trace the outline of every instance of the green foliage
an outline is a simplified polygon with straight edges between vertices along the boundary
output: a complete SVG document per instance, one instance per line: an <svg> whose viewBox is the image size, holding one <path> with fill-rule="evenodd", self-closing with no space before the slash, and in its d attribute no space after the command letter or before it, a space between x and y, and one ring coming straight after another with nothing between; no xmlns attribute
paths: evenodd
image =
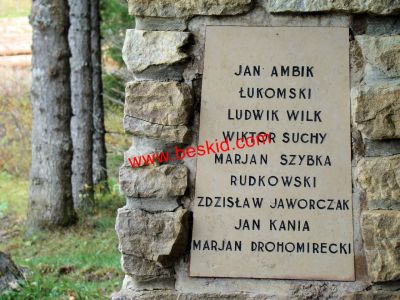
<svg viewBox="0 0 400 300"><path fill-rule="evenodd" d="M129 16L126 1L120 0L101 0L100 6L102 23L101 24L101 32L105 42L103 44L105 52L104 51L105 55L109 57L113 60L121 65L123 62L121 52L125 33L125 29L134 27L134 21L133 17Z"/></svg>
<svg viewBox="0 0 400 300"><path fill-rule="evenodd" d="M121 207L125 205L125 200L122 196L119 191L119 186L118 181L116 177L111 177L108 181L108 190L104 189L104 185L100 184L94 187L94 196L95 208L98 210L113 209Z"/></svg>
<svg viewBox="0 0 400 300"><path fill-rule="evenodd" d="M128 135L124 133L122 126L123 112L123 106L115 105L111 105L108 103L110 105L105 105L105 118L106 130L107 132L105 137L106 141L107 149L107 170L110 177L118 177L118 168L122 165L123 161L123 152L127 150L131 143L131 139Z"/></svg>
<svg viewBox="0 0 400 300"><path fill-rule="evenodd" d="M101 17L102 21L101 26L101 32L103 39L102 47L103 53L103 82L105 110L114 109L124 103L124 85L126 81L124 72L120 72L120 69L124 67L122 56L122 50L126 29L134 27L134 18L128 14L128 8L125 0L101 0Z"/></svg>
<svg viewBox="0 0 400 300"><path fill-rule="evenodd" d="M125 82L125 80L118 75L115 71L114 73L104 73L102 77L104 93L103 92L104 98L104 107L106 111L118 112L123 110Z"/></svg>
<svg viewBox="0 0 400 300"><path fill-rule="evenodd" d="M0 73L4 75L4 80L0 80L0 170L19 176L26 176L28 173L31 159L30 150L31 120L31 109L28 94L30 83L30 74L28 69L19 69L7 68L1 67Z"/></svg>
<svg viewBox="0 0 400 300"><path fill-rule="evenodd" d="M31 0L1 0L0 3L0 19L3 18L11 18L28 16L29 14L30 9L31 5Z"/></svg>
<svg viewBox="0 0 400 300"><path fill-rule="evenodd" d="M118 290L123 277L120 270L119 255L117 248L117 241L113 225L115 219L114 215L97 216L98 221L89 224L77 226L70 229L34 237L28 240L17 238L9 247L17 247L12 252L13 258L20 267L26 268L28 272L27 281L22 286L20 291L13 292L0 298L1 299L101 299L109 299L112 292ZM101 224L103 230L98 230L97 224Z"/></svg>
<svg viewBox="0 0 400 300"><path fill-rule="evenodd" d="M5 172L0 172L0 218L11 215L20 219L24 217L26 213L27 208L28 190L28 180L16 177Z"/></svg>

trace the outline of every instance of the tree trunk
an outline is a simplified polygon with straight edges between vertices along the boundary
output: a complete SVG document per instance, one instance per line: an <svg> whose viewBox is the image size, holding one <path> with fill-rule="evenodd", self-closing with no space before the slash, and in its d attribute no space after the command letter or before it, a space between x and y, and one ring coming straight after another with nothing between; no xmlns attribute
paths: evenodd
<svg viewBox="0 0 400 300"><path fill-rule="evenodd" d="M11 257L0 251L0 297L4 293L11 290L17 290L20 286L18 281L23 281L24 277L22 273L15 264L12 260Z"/></svg>
<svg viewBox="0 0 400 300"><path fill-rule="evenodd" d="M101 50L100 27L100 13L99 0L92 0L91 5L91 37L92 59L93 77L92 75L93 95L93 123L94 127L93 138L93 179L94 185L104 182L102 183L107 186L106 152L105 139L104 114L103 101L102 92L103 94L101 63Z"/></svg>
<svg viewBox="0 0 400 300"><path fill-rule="evenodd" d="M71 129L73 145L72 180L72 188L75 210L80 211L90 209L92 205L93 195L92 158L93 138L92 140L93 128L93 118L92 114L93 108L91 53L90 32L91 34L90 21L90 0L69 0L70 8L70 18L71 26L69 32L69 42L72 55L70 62L71 66L71 86L72 98L71 98L73 114L71 124Z"/></svg>
<svg viewBox="0 0 400 300"><path fill-rule="evenodd" d="M28 233L48 227L57 226L64 226L74 223L75 219L71 189L71 171L72 149L70 127L71 115L70 94L70 75L68 37L68 0L35 0L32 4L31 17L30 21L33 27L32 87L31 92L32 116L32 160L30 172L29 206L27 220L27 229Z"/></svg>

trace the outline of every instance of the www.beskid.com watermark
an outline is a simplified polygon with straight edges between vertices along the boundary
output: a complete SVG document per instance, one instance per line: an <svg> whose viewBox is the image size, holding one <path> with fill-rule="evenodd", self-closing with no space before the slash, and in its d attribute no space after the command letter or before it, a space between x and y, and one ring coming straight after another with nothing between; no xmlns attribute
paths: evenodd
<svg viewBox="0 0 400 300"><path fill-rule="evenodd" d="M208 140L204 144L200 144L195 147L192 146L182 149L176 146L174 152L170 156L171 153L167 151L157 152L145 155L129 157L128 161L133 168L152 165L156 163L167 163L171 161L180 161L187 157L189 158L200 157L207 155L222 153L230 151L240 150L266 144L271 142L271 136L267 133L261 133L256 136L238 139L233 143L226 139L222 142L217 140L211 144Z"/></svg>

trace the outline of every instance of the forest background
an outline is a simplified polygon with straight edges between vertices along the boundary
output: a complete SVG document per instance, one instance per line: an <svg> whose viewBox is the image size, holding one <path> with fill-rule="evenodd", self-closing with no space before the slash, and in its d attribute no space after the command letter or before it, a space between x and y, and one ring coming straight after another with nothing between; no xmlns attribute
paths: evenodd
<svg viewBox="0 0 400 300"><path fill-rule="evenodd" d="M122 123L125 80L121 52L125 29L134 27L134 20L127 13L126 1L118 0L101 0L101 20L104 115L106 134L108 190L99 185L94 187L94 212L67 229L25 235L25 225L28 203L28 178L31 155L31 127L32 121L29 94L31 83L30 47L31 37L31 30L28 19L31 5L31 0L0 0L0 175L0 251L9 254L17 265L23 269L26 280L18 290L1 295L0 299L109 299L111 293L119 289L122 281L116 235L114 229L116 208L123 206L124 200L119 194L117 179L118 167L122 164L123 150L129 148L130 140L123 132Z"/></svg>

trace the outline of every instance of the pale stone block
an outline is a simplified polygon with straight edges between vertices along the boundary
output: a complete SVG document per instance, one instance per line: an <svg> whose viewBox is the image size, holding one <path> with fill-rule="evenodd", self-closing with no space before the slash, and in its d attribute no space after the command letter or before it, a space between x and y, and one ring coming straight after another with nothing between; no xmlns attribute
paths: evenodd
<svg viewBox="0 0 400 300"><path fill-rule="evenodd" d="M183 254L187 247L188 239L188 224L189 212L181 207L173 212L167 212L151 213L140 209L130 210L126 208L120 208L118 212L116 224L116 229L119 240L119 248L122 254L135 256L156 263L165 267L169 267ZM160 270L153 270L158 272Z"/></svg>
<svg viewBox="0 0 400 300"><path fill-rule="evenodd" d="M360 185L366 192L369 208L400 208L400 155L395 155L387 157L367 158L360 160L358 167L358 181Z"/></svg>
<svg viewBox="0 0 400 300"><path fill-rule="evenodd" d="M369 291L353 293L347 295L342 298L344 300L399 300L400 298L400 292L392 291L385 291L379 290L377 291Z"/></svg>
<svg viewBox="0 0 400 300"><path fill-rule="evenodd" d="M374 140L364 139L365 151L365 156L367 157L386 156L390 156L398 154L400 154L400 139L380 140Z"/></svg>
<svg viewBox="0 0 400 300"><path fill-rule="evenodd" d="M367 13L381 15L397 14L400 10L400 2L388 0L369 0L359 1L337 0L336 1L328 0L269 0L267 7L270 12L277 13L294 12L292 13L305 12L336 12L359 13Z"/></svg>
<svg viewBox="0 0 400 300"><path fill-rule="evenodd" d="M187 27L187 21L183 18L175 18L151 17L147 17L135 16L135 29L140 30L164 31L184 31Z"/></svg>
<svg viewBox="0 0 400 300"><path fill-rule="evenodd" d="M389 82L387 83L372 86L368 85L364 86L359 89L353 89L352 97L355 102L355 114L354 119L357 124L357 126L364 136L371 139L387 139L400 138L400 82Z"/></svg>
<svg viewBox="0 0 400 300"><path fill-rule="evenodd" d="M149 122L162 125L173 126L183 125L187 124L190 116L193 105L193 101L190 86L184 83L180 83L175 81L166 82L148 81L129 82L126 86L125 107L124 114L128 116Z"/></svg>
<svg viewBox="0 0 400 300"><path fill-rule="evenodd" d="M147 198L168 198L172 197L183 196L187 187L187 181L188 172L186 167L182 165L170 165L166 164L166 165L136 168L126 165L121 166L119 174L120 186L121 191L128 197Z"/></svg>
<svg viewBox="0 0 400 300"><path fill-rule="evenodd" d="M139 137L143 137L147 138L163 140L167 143L178 143L189 144L191 137L191 131L187 126L183 125L165 125L152 123L141 119L135 118L129 116L125 116L123 121L125 131Z"/></svg>
<svg viewBox="0 0 400 300"><path fill-rule="evenodd" d="M356 37L356 42L360 45L363 54L367 62L375 68L376 68L386 76L389 77L396 77L400 76L400 35L384 36L375 36L361 35Z"/></svg>
<svg viewBox="0 0 400 300"><path fill-rule="evenodd" d="M379 282L399 280L400 276L400 211L380 210L374 211L367 211L362 214L362 233L365 245L369 276L373 282Z"/></svg>
<svg viewBox="0 0 400 300"><path fill-rule="evenodd" d="M243 13L249 10L253 7L254 0L217 0L219 1L211 0L159 0L155 1L141 0L128 0L129 12L131 15L140 16L167 17L177 18L182 17L190 17L194 15L234 15Z"/></svg>
<svg viewBox="0 0 400 300"><path fill-rule="evenodd" d="M136 256L130 255L125 255L123 254L121 258L121 264L122 268L125 273L130 275L133 279L139 282L146 282L156 280L169 279L174 277L174 272L173 268L165 268L152 261L147 260Z"/></svg>
<svg viewBox="0 0 400 300"><path fill-rule="evenodd" d="M183 66L179 66L188 59L188 55L181 50L188 42L190 33L186 32L166 31L146 31L142 30L128 29L126 35L122 52L124 61L130 71L143 77L166 77L166 79L180 79Z"/></svg>
<svg viewBox="0 0 400 300"><path fill-rule="evenodd" d="M268 300L272 298L264 295L255 295L247 293L233 293L229 294L215 293L180 293L176 291L165 289L166 290L143 291L123 289L119 292L114 294L112 297L113 300L179 300Z"/></svg>

